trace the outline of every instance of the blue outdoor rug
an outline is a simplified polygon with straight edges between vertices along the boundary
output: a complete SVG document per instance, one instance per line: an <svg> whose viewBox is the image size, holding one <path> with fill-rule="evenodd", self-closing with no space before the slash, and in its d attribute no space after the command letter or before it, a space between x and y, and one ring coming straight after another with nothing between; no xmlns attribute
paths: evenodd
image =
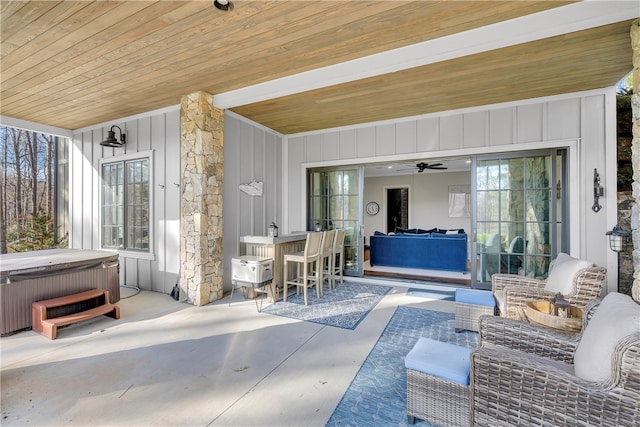
<svg viewBox="0 0 640 427"><path fill-rule="evenodd" d="M308 306L304 305L303 294L288 294L287 302L279 301L263 308L262 312L346 329L354 329L391 289L391 287L347 282L342 284L337 284L336 289L332 290L325 288L323 298L317 298L315 287L308 290Z"/></svg>
<svg viewBox="0 0 640 427"><path fill-rule="evenodd" d="M429 299L433 299L453 301L455 300L455 288L447 288L443 287L437 288L434 287L429 289L411 288L407 290L407 295L410 296L420 297Z"/></svg>
<svg viewBox="0 0 640 427"><path fill-rule="evenodd" d="M454 314L414 308L399 305L385 329L342 398L328 422L326 426L406 426L406 370L404 366L404 358L421 336L472 348L477 345L477 333L469 331L456 333L454 329ZM428 422L416 419L416 426L431 426Z"/></svg>

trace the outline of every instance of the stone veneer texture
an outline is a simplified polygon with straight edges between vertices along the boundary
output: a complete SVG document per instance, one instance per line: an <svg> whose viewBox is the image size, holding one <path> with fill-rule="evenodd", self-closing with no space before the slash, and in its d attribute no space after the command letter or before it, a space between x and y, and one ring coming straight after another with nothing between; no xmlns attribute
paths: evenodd
<svg viewBox="0 0 640 427"><path fill-rule="evenodd" d="M202 92L196 92L182 97L180 115L181 126L180 159L181 170L180 259L181 263L180 282L181 299L198 306L207 304L223 297L223 178L223 145L224 111L213 107L213 95Z"/></svg>

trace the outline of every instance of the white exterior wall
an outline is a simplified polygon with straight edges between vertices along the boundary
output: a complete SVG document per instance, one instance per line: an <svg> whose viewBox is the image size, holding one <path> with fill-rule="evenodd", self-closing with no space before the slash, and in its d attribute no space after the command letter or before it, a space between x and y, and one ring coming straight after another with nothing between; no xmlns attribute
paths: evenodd
<svg viewBox="0 0 640 427"><path fill-rule="evenodd" d="M180 127L178 106L95 128L77 131L74 135L71 146L71 159L70 248L101 249L101 228L100 195L101 185L100 160L119 156L152 151L151 192L152 215L151 234L151 250L149 254L120 251L120 273L121 283L167 294L175 284L179 270L179 204L180 196L179 143ZM112 125L118 125L126 134L127 142L123 148L110 148L99 145Z"/></svg>
<svg viewBox="0 0 640 427"><path fill-rule="evenodd" d="M570 251L573 256L585 258L597 264L608 268L609 290L614 290L617 282L617 267L615 255L609 248L605 233L616 224L616 152L615 89L607 89L427 115L419 117L292 135L285 138L284 156L287 167L285 173L285 231L306 229L306 192L305 183L306 169L319 166L348 165L388 161L398 161L530 150L538 148L567 147L569 151L570 183ZM603 208L599 213L592 212L593 196L593 173L595 167L599 171L606 194L600 201Z"/></svg>
<svg viewBox="0 0 640 427"><path fill-rule="evenodd" d="M280 228L282 221L282 206L280 202L282 191L282 136L264 127L232 113L227 113L225 117L224 152L224 204L223 208L224 224L223 248L224 256L224 277L225 289L231 290L231 258L240 255L239 237L245 235L266 235L268 226L273 222ZM239 190L239 184L247 184L254 180L263 183L263 196L250 196Z"/></svg>
<svg viewBox="0 0 640 427"><path fill-rule="evenodd" d="M180 186L180 128L179 105L171 108L76 132L71 145L71 164L70 243L70 248L100 249L100 160L122 155L153 151L152 196L151 255L120 251L121 283L168 294L176 282L180 266ZM227 290L231 288L230 274L231 258L239 254L239 236L247 234L266 235L266 227L273 221L280 225L282 214L281 205L278 201L281 194L282 136L232 114L225 114L225 128L224 237L224 283ZM122 148L107 148L99 145L112 125L117 125L127 133L127 144ZM251 197L239 191L238 185L254 180L264 182L264 192L262 197Z"/></svg>

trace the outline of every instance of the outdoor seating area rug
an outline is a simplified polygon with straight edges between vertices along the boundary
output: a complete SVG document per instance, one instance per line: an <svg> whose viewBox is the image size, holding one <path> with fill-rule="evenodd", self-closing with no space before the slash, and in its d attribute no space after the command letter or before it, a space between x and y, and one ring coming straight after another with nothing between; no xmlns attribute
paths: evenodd
<svg viewBox="0 0 640 427"><path fill-rule="evenodd" d="M309 304L305 306L302 294L288 294L287 302L279 301L262 308L261 312L340 328L353 330L392 288L386 286L346 282L342 284L337 284L336 289L330 290L325 288L323 298L318 298L314 288L308 290L308 300Z"/></svg>
<svg viewBox="0 0 640 427"><path fill-rule="evenodd" d="M420 288L411 288L407 290L407 295L429 299L445 300L450 301L455 301L455 288L435 287L426 289Z"/></svg>
<svg viewBox="0 0 640 427"><path fill-rule="evenodd" d="M327 426L407 426L406 407L406 369L404 365L404 358L421 336L472 348L477 346L478 333L469 331L456 333L454 329L454 314L403 306L398 306L388 324L353 380L327 423ZM416 426L432 426L428 422L416 419Z"/></svg>

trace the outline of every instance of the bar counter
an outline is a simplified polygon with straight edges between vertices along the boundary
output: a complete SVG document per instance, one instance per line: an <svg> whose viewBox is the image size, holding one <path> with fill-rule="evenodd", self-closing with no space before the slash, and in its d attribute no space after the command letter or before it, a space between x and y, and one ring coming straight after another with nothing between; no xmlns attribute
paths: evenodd
<svg viewBox="0 0 640 427"><path fill-rule="evenodd" d="M284 255L297 252L303 251L305 246L307 233L305 232L272 237L270 236L240 236L240 247L241 255L251 255L265 257L269 257L273 259L273 276L271 290L269 297L273 301L279 300L279 292L283 288L284 278L283 271ZM290 270L288 274L293 275L293 270Z"/></svg>

